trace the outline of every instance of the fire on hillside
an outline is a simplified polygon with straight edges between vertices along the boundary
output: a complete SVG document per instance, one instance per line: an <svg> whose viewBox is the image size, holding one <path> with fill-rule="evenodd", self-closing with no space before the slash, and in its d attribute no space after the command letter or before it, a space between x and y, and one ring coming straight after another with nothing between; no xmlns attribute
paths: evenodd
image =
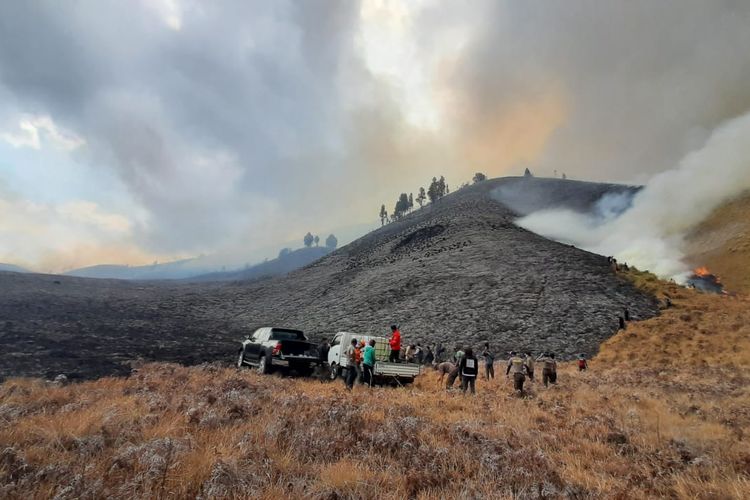
<svg viewBox="0 0 750 500"><path fill-rule="evenodd" d="M705 267L701 267L694 269L693 274L688 280L688 285L699 290L710 293L727 294L719 277L711 272Z"/></svg>

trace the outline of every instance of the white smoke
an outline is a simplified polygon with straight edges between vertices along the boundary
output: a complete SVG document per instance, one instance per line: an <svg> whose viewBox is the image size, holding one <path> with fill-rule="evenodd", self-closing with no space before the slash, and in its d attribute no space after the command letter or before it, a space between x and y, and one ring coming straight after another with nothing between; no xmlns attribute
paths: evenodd
<svg viewBox="0 0 750 500"><path fill-rule="evenodd" d="M690 274L690 268L684 261L684 239L687 233L723 203L750 190L750 112L717 128L711 135L704 146L683 158L677 167L654 176L643 189L630 198L628 194L606 195L598 202L594 211L585 214L568 210L548 210L535 212L518 220L517 224L537 233L556 240L572 244L596 253L615 256L618 260L655 273L661 277L683 282Z"/></svg>

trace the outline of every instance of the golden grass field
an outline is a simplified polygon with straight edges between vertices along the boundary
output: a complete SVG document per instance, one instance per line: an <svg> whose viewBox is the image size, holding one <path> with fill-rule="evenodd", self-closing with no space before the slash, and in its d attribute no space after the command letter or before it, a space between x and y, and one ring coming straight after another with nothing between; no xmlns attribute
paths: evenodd
<svg viewBox="0 0 750 500"><path fill-rule="evenodd" d="M558 386L547 389L533 383L526 398L516 398L499 365L495 381L478 381L475 398L440 388L431 369L406 389L356 387L348 394L341 383L257 375L251 371L211 365L195 367L161 364L146 365L129 378L109 378L61 387L41 380L12 379L0 386L0 498L420 498L729 498L750 499L750 447L747 442L750 419L750 302L745 296L711 296L663 283L635 271L632 278L661 296L668 293L675 305L658 317L631 325L605 343L587 372L579 373L572 363L562 365Z"/></svg>
<svg viewBox="0 0 750 500"><path fill-rule="evenodd" d="M693 229L687 238L688 261L693 263L696 267L706 266L721 277L725 285L729 290L746 294L750 294L750 238L750 194L746 194L726 203L714 210L712 214Z"/></svg>

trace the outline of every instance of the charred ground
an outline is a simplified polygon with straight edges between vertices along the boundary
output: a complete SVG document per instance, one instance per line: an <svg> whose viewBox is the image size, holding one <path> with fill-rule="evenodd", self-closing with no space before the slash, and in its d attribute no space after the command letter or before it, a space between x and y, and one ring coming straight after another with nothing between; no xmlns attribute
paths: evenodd
<svg viewBox="0 0 750 500"><path fill-rule="evenodd" d="M629 187L546 179L505 178L486 181L451 194L438 202L379 229L300 270L279 278L225 283L128 282L0 272L0 377L21 375L50 377L59 373L86 378L130 372L129 362L138 359L194 363L232 358L237 340L257 326L268 324L297 326L318 337L342 330L383 333L388 324L400 323L407 341L477 344L488 339L499 349L555 350L564 357L596 352L600 343L615 333L621 308L628 307L636 319L656 314L655 300L611 272L604 257L542 238L513 224L516 213L492 196L500 190L527 194L528 201L544 206L568 204L584 210L604 193Z"/></svg>

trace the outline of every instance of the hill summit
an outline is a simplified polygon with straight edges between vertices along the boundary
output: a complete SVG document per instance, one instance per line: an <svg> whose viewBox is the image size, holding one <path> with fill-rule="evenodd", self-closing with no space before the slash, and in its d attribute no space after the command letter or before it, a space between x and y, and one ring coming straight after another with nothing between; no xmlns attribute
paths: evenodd
<svg viewBox="0 0 750 500"><path fill-rule="evenodd" d="M528 204L569 204L583 210L607 192L631 187L551 179L505 178L484 181L455 192L341 248L306 267L278 278L224 283L142 283L35 275L0 274L0 325L6 355L0 362L0 375L51 375L63 373L89 377L130 371L127 362L137 358L187 363L231 359L237 340L263 324L298 327L318 338L343 330L383 335L391 323L401 324L405 342L474 345L489 340L497 350L555 351L563 358L596 352L600 343L618 331L618 317L626 307L633 318L645 318L657 313L656 301L613 273L605 257L552 241L516 226L513 222L518 213L496 199L497 189L528 193Z"/></svg>

